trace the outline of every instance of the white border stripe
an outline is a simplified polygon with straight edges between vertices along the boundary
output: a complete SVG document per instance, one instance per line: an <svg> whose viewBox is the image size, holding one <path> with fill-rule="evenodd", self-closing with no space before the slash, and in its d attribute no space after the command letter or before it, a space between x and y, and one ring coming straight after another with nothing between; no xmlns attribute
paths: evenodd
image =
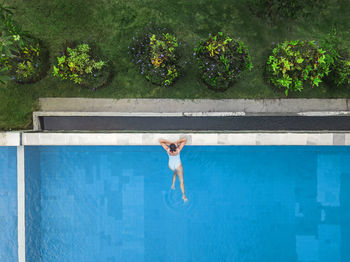
<svg viewBox="0 0 350 262"><path fill-rule="evenodd" d="M0 132L0 146L19 146L20 144L20 132Z"/></svg>
<svg viewBox="0 0 350 262"><path fill-rule="evenodd" d="M177 140L182 137L186 137L189 145L350 145L350 133L330 133L326 132L322 133L306 132L288 132L270 133L266 132L246 133L200 133L195 133L23 133L22 140L23 145L27 146L50 145L159 145L159 138L170 140Z"/></svg>
<svg viewBox="0 0 350 262"><path fill-rule="evenodd" d="M17 195L18 217L18 262L26 262L25 249L26 251L25 242L25 174L24 151L24 146L18 146L17 149Z"/></svg>
<svg viewBox="0 0 350 262"><path fill-rule="evenodd" d="M298 113L298 115L303 116L346 116L350 115L350 111L312 111L308 112L302 112Z"/></svg>

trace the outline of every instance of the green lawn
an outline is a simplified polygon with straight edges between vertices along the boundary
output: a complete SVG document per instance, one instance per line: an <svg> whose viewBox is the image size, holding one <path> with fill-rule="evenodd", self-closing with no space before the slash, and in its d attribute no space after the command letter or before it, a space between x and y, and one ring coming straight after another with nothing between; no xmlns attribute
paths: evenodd
<svg viewBox="0 0 350 262"><path fill-rule="evenodd" d="M350 0L332 0L324 16L315 16L307 20L301 19L295 22L269 26L250 14L243 0L104 0L12 0L8 2L18 9L14 18L35 36L43 40L50 49L52 61L66 40L86 40L90 38L98 43L102 50L114 63L116 74L111 85L96 91L82 89L53 77L51 70L46 78L34 84L22 85L11 82L4 88L0 88L0 130L31 128L31 112L36 109L38 97L83 97L128 98L211 98L215 99L226 98L284 98L284 93L265 84L262 77L263 68L267 56L271 50L271 43L291 39L318 39L325 34L330 32L332 25L336 25L339 31L350 33ZM180 40L186 43L188 48L188 55L192 56L192 51L196 40L204 38L210 33L221 31L234 37L239 37L248 45L254 65L253 71L243 77L234 87L223 93L216 93L208 89L199 79L195 65L189 65L185 76L178 80L174 86L165 89L150 84L139 75L130 60L127 49L134 32L150 21L166 23L177 32ZM289 97L324 98L350 97L350 90L343 89L327 88L322 84L319 88L310 90L306 89L300 94L291 93ZM349 34L345 34L344 41L350 43Z"/></svg>

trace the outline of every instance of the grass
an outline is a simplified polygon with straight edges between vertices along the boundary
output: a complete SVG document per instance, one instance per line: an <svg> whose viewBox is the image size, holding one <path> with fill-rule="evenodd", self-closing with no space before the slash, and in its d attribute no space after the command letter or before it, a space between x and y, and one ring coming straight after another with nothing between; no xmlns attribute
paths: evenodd
<svg viewBox="0 0 350 262"><path fill-rule="evenodd" d="M94 40L114 63L116 74L111 85L96 91L78 88L70 83L53 78L51 70L43 80L33 84L23 85L11 82L4 88L0 88L0 129L5 130L31 128L31 112L37 108L38 97L64 97L145 98L185 98L189 99L204 98L220 99L225 98L284 98L284 93L267 85L262 78L264 64L274 42L296 39L317 39L330 32L332 26L336 26L339 32L344 32L344 41L349 47L350 39L350 2L346 0L330 0L329 7L321 17L316 11L312 18L282 23L276 26L271 26L250 14L244 0L197 0L193 1L183 0L144 0L47 0L11 0L10 4L16 7L15 19L35 36L43 40L50 50L51 61L59 53L66 40ZM223 93L216 93L210 90L200 81L194 64L188 66L185 76L178 80L175 85L169 88L163 88L152 85L140 76L131 62L126 50L135 31L150 21L154 21L166 24L177 32L180 40L186 43L188 48L188 55L192 56L192 51L196 41L205 37L210 33L221 31L234 37L240 37L247 45L251 53L254 67L253 71L245 75L234 87ZM306 88L303 93L291 93L289 98L350 98L350 90L344 89L328 88L322 83L320 87L311 90Z"/></svg>

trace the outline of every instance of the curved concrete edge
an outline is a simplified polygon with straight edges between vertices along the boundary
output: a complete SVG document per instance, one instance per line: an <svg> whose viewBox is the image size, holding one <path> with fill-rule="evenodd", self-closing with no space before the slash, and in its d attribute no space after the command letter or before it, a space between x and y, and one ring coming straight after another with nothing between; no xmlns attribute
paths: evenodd
<svg viewBox="0 0 350 262"><path fill-rule="evenodd" d="M303 146L310 145L350 145L350 133L304 133L23 133L22 138L22 144L25 146L56 145L60 146L81 145L159 145L158 138L163 138L169 140L176 140L186 136L189 145L199 146L204 145L291 145L299 145Z"/></svg>
<svg viewBox="0 0 350 262"><path fill-rule="evenodd" d="M0 132L0 146L19 146L21 143L21 132Z"/></svg>

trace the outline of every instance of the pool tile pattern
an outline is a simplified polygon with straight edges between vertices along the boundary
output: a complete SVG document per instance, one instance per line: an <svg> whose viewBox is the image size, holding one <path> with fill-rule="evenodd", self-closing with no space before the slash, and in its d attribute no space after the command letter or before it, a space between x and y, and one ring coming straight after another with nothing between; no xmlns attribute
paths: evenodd
<svg viewBox="0 0 350 262"><path fill-rule="evenodd" d="M178 183L175 191L170 190L172 172L167 169L167 155L160 146L100 146L96 147L70 146L26 147L27 170L27 227L31 234L27 236L27 262L48 261L104 261L127 261L131 262L150 261L263 261L273 261L277 256L281 261L296 262L343 262L350 257L346 248L350 243L349 217L350 203L350 171L349 167L350 155L348 147L236 147L186 146L181 156L185 172L185 183L190 203L183 205Z"/></svg>

